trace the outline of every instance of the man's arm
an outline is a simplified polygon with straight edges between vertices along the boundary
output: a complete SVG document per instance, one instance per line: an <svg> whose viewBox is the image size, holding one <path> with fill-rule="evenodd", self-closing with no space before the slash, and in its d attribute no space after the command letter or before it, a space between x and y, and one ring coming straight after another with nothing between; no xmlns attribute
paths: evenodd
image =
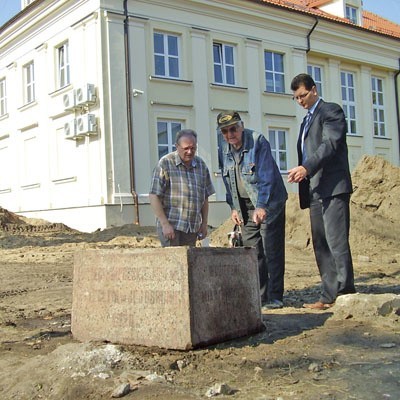
<svg viewBox="0 0 400 400"><path fill-rule="evenodd" d="M200 238L204 239L207 235L208 229L208 219L209 205L208 198L206 198L202 207L201 212L202 218L202 222L199 230L198 233L199 238Z"/></svg>
<svg viewBox="0 0 400 400"><path fill-rule="evenodd" d="M154 213L160 222L162 229L163 234L166 238L171 240L175 238L175 234L173 226L170 224L167 218L160 199L157 195L153 194L149 194L150 204L152 208Z"/></svg>

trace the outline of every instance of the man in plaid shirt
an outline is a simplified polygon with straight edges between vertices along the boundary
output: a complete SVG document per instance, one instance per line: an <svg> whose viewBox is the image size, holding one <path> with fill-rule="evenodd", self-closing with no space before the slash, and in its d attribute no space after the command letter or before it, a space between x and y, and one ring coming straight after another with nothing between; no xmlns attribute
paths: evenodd
<svg viewBox="0 0 400 400"><path fill-rule="evenodd" d="M178 131L176 138L176 150L162 157L155 168L153 174L149 197L152 208L157 219L157 230L162 246L195 246L197 238L203 239L207 236L208 204L208 197L215 192L208 168L203 160L196 155L197 145L197 133L189 129Z"/></svg>

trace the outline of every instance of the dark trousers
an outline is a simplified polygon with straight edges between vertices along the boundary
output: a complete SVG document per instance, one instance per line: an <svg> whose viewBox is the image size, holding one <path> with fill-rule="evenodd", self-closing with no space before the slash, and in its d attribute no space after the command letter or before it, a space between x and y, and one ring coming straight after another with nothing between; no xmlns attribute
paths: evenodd
<svg viewBox="0 0 400 400"><path fill-rule="evenodd" d="M335 301L337 296L341 294L351 293L355 293L353 265L349 243L350 212L349 205L350 197L349 193L324 199L312 199L310 206L310 216L312 237L315 256L322 283L322 294L320 300L324 303L331 303Z"/></svg>
<svg viewBox="0 0 400 400"><path fill-rule="evenodd" d="M186 233L181 231L175 230L175 239L171 240L165 238L162 232L162 228L158 224L157 229L157 231L160 241L162 247L185 246L195 247L196 246L197 234L195 233L190 232Z"/></svg>
<svg viewBox="0 0 400 400"><path fill-rule="evenodd" d="M285 203L276 215L268 215L266 221L258 226L252 220L254 208L250 200L241 199L241 209L244 223L242 227L243 246L256 247L258 258L258 266L260 285L261 302L263 303L274 300L278 300L282 301L283 297L284 287L285 257Z"/></svg>

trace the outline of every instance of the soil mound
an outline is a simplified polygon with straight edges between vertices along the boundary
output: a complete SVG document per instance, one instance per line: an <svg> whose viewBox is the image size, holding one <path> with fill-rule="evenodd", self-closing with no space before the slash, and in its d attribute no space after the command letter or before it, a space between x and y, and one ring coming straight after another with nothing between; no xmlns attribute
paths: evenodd
<svg viewBox="0 0 400 400"><path fill-rule="evenodd" d="M25 222L17 215L1 207L0 208L0 226L2 227L7 224L25 224Z"/></svg>
<svg viewBox="0 0 400 400"><path fill-rule="evenodd" d="M370 211L393 222L400 222L400 168L393 165L382 158L375 156L368 156L364 155L360 160L352 176L354 192L351 199L352 203L363 209Z"/></svg>

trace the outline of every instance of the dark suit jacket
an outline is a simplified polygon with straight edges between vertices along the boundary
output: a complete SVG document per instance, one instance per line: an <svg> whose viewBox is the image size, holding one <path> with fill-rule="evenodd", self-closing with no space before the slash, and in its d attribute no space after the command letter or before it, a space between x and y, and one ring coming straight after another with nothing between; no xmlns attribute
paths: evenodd
<svg viewBox="0 0 400 400"><path fill-rule="evenodd" d="M325 102L321 98L313 113L307 135L304 142L307 158L304 163L302 159L301 140L304 121L301 127L297 145L299 164L304 166L308 172L307 179L300 182L299 187L300 207L305 209L309 207L311 197L316 199L325 198L352 192L352 185L348 159L348 152L346 140L347 126L344 113L342 109L338 104Z"/></svg>

